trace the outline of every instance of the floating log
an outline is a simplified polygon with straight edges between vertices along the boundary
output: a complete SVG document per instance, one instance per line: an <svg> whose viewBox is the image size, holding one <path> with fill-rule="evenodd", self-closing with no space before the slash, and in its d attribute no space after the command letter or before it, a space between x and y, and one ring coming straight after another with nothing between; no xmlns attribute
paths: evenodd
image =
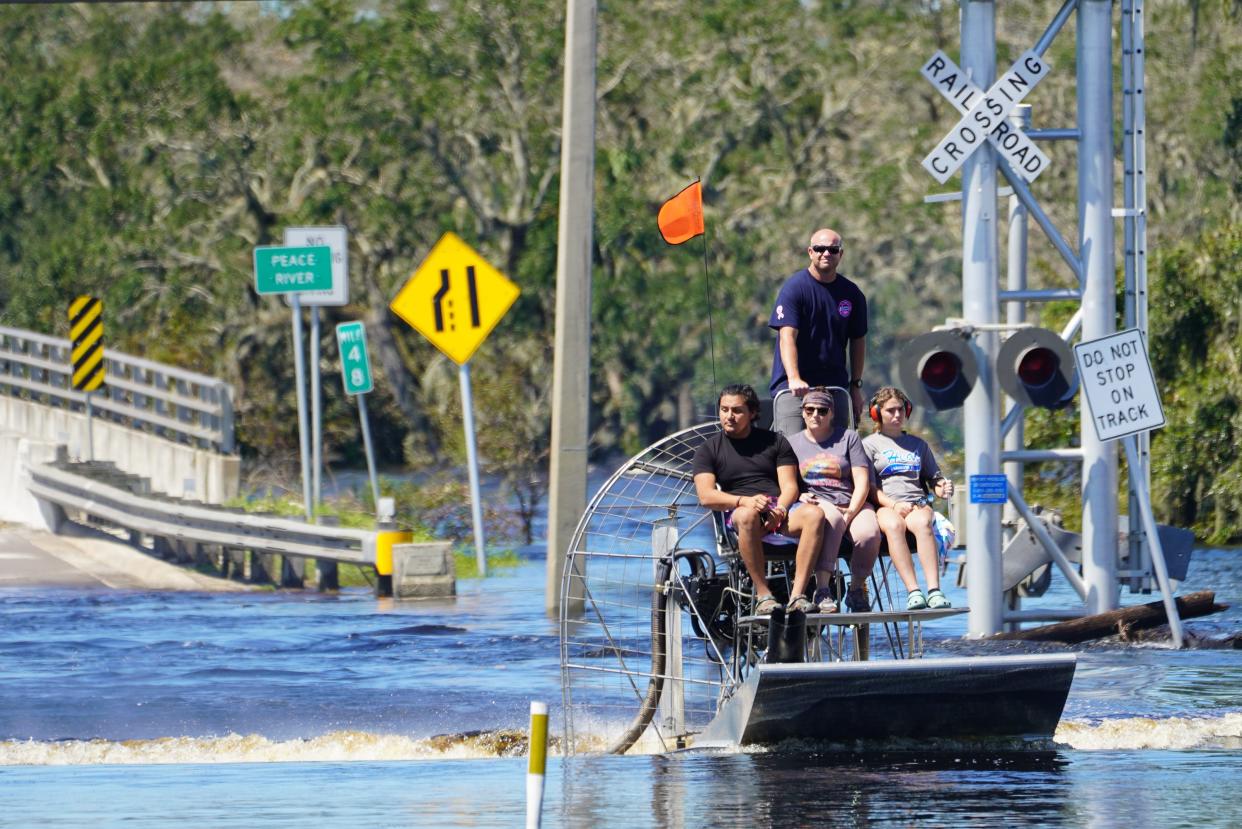
<svg viewBox="0 0 1242 829"><path fill-rule="evenodd" d="M1130 632L1167 624L1167 617L1162 600L1146 604L1110 611L1064 622L1043 626L1021 631L998 634L992 638L1001 639L1035 641L1056 641L1070 644L1115 635L1128 636ZM1176 606L1181 619L1195 618L1226 610L1228 605L1215 604L1214 591L1200 591L1176 598Z"/></svg>

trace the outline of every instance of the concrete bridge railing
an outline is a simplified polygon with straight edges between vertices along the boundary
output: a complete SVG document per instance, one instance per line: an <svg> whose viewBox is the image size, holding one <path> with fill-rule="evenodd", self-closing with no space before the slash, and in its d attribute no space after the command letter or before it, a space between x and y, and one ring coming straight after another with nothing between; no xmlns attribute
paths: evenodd
<svg viewBox="0 0 1242 829"><path fill-rule="evenodd" d="M71 389L71 341L18 329L0 327L0 519L38 524L29 513L29 497L22 491L19 478L24 458L49 457L55 445L67 445L71 457L84 458L90 445L93 459L112 461L125 471L151 479L153 489L178 497L187 497L219 504L238 495L240 462L235 453L232 388L220 379L105 349L106 384L91 396L92 418L86 417L86 394Z"/></svg>

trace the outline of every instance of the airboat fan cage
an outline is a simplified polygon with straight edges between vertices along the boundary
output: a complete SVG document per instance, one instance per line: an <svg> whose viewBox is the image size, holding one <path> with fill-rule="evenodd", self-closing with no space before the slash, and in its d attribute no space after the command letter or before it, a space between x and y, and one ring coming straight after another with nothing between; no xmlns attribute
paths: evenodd
<svg viewBox="0 0 1242 829"><path fill-rule="evenodd" d="M673 749L682 735L699 731L714 717L721 694L737 685L724 641L699 632L713 629L693 603L685 614L672 594L687 595L687 583L726 566L716 558L716 525L709 511L700 506L694 489L692 465L695 450L720 427L713 421L678 432L642 451L620 467L592 499L570 542L562 584L560 621L563 704L567 752L614 750L628 731L630 744L641 737L657 750ZM715 609L733 597L717 595ZM675 676L668 666L680 666Z"/></svg>

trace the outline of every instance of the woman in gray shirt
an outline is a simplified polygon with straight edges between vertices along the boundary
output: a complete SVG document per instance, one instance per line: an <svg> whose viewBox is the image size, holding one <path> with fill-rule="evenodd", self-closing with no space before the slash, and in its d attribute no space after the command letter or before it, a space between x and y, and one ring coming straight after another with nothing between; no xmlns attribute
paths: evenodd
<svg viewBox="0 0 1242 829"><path fill-rule="evenodd" d="M806 429L787 437L798 459L800 475L808 491L801 496L801 501L817 504L824 514L828 525L816 568L816 591L814 601L821 612L834 613L839 609L829 589L838 566L839 549L844 533L848 530L854 544L850 560L851 580L845 603L850 611L863 612L870 608L864 585L878 555L880 536L875 511L868 499L870 484L870 467L857 432L833 425L833 397L828 391L813 389L802 397L801 410Z"/></svg>
<svg viewBox="0 0 1242 829"><path fill-rule="evenodd" d="M940 590L936 542L933 530L933 513L929 492L946 499L953 495L953 483L942 475L928 444L923 440L903 430L913 406L905 394L897 388L885 387L876 392L869 407L870 417L879 423L879 430L865 438L863 446L878 484L874 495L879 506L877 517L888 543L889 555L908 592L907 610L948 608L952 605ZM919 559L928 587L926 598L920 590L906 536L907 532L914 535Z"/></svg>

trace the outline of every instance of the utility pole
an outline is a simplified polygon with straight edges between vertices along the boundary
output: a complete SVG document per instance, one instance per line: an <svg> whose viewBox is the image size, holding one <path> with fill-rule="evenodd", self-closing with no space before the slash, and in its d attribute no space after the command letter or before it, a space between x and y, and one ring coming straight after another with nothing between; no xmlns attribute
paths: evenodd
<svg viewBox="0 0 1242 829"><path fill-rule="evenodd" d="M590 353L590 332L595 96L596 0L567 0L558 244L550 461L550 482L545 607L550 616L558 614L565 554L586 504ZM575 614L582 608L582 595L571 586L567 610Z"/></svg>

